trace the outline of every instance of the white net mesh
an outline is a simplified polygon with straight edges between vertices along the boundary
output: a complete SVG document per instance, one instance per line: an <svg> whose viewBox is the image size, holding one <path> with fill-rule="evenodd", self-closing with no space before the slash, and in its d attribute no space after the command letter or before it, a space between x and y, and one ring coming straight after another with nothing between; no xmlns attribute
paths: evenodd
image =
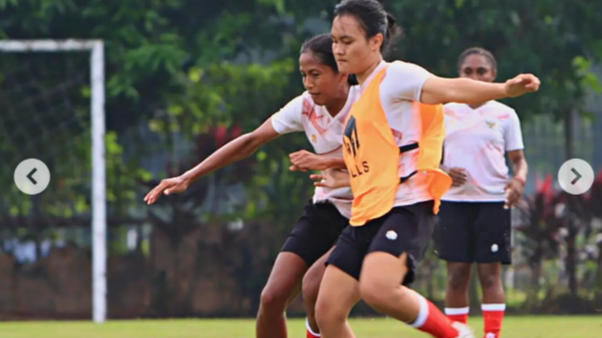
<svg viewBox="0 0 602 338"><path fill-rule="evenodd" d="M90 215L91 122L90 118L89 54L85 53L0 53L0 112L0 155L4 164L0 170L1 186L6 187L0 194L0 214L4 223L16 217L28 219L36 215L51 216L57 218ZM24 194L17 189L13 181L13 171L20 162L29 158L35 158L41 160L49 167L52 177L50 184L42 194L32 197ZM44 226L61 226L61 224L45 224Z"/></svg>
<svg viewBox="0 0 602 338"><path fill-rule="evenodd" d="M91 127L90 52L0 52L0 157L2 161L0 168L0 240L0 271L10 271L11 276L0 278L0 313L11 315L89 317L91 309L91 264L89 255L80 256L81 252L90 252L91 237L92 193L91 166L92 154ZM37 195L30 196L18 190L13 179L13 173L20 162L31 157L43 161L50 170L51 180L46 190ZM1 265L11 261L18 264L18 269L5 270ZM64 264L66 255L72 260ZM74 260L81 263L72 264Z"/></svg>

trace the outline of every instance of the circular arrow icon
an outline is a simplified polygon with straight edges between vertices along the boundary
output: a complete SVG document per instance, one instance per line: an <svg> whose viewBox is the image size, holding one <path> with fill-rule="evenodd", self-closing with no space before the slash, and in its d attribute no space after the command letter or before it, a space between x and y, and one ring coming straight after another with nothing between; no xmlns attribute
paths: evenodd
<svg viewBox="0 0 602 338"><path fill-rule="evenodd" d="M558 173L558 181L562 189L568 193L574 195L579 195L588 191L592 186L594 179L594 172L591 166L585 161L581 159L570 159L561 166Z"/></svg>
<svg viewBox="0 0 602 338"><path fill-rule="evenodd" d="M19 190L29 195L36 195L44 191L48 187L51 177L48 167L41 161L37 159L26 159L17 166L14 172L14 181Z"/></svg>

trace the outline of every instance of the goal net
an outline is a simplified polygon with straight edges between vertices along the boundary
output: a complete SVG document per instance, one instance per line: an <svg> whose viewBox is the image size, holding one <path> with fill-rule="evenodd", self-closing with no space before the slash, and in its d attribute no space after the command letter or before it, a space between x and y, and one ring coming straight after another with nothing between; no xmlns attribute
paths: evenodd
<svg viewBox="0 0 602 338"><path fill-rule="evenodd" d="M92 314L94 321L100 323L106 319L106 218L104 138L105 133L104 92L104 61L102 41L68 40L64 41L38 40L18 41L0 40L0 184L3 188L0 193L0 313L11 315L59 318ZM20 190L15 183L19 175L25 175L36 186L43 179L40 168L29 168L27 173L15 172L18 165L28 159L37 159L46 165L50 174L48 186L41 193L30 195ZM87 250L71 250L75 247Z"/></svg>

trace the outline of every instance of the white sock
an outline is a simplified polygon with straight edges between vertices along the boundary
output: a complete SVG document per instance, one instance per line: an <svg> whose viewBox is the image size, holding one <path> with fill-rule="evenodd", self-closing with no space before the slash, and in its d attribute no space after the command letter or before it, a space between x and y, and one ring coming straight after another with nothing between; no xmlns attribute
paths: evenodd
<svg viewBox="0 0 602 338"><path fill-rule="evenodd" d="M429 306L427 300L422 296L416 293L415 294L418 298L420 306L420 310L419 314L417 318L413 323L409 324L412 327L418 329L422 327L426 322L429 315Z"/></svg>
<svg viewBox="0 0 602 338"><path fill-rule="evenodd" d="M313 331L309 323L309 321L307 317L306 318L306 327L309 333L310 333L314 336L317 337L321 337L321 335L322 334L318 333L313 332Z"/></svg>
<svg viewBox="0 0 602 338"><path fill-rule="evenodd" d="M444 310L446 315L460 315L469 314L470 307L454 308L447 308L447 306Z"/></svg>
<svg viewBox="0 0 602 338"><path fill-rule="evenodd" d="M503 304L482 304L482 311L505 311L506 307L506 304L502 303Z"/></svg>

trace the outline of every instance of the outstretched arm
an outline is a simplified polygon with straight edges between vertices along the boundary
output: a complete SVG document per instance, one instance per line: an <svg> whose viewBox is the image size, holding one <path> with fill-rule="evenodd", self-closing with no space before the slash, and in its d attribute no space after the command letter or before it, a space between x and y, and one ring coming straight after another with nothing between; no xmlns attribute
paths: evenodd
<svg viewBox="0 0 602 338"><path fill-rule="evenodd" d="M198 165L179 176L162 180L160 184L153 189L145 196L144 201L148 204L154 204L162 194L180 193L186 190L188 186L198 179L206 175L231 164L241 160L251 155L261 146L269 142L279 136L272 125L270 118L254 131L240 136L217 150Z"/></svg>
<svg viewBox="0 0 602 338"><path fill-rule="evenodd" d="M463 78L445 78L432 76L425 81L421 93L420 102L428 104L438 104L452 102L473 104L510 97L517 97L528 93L538 91L540 84L540 80L535 76L531 74L522 74L503 83L490 83Z"/></svg>
<svg viewBox="0 0 602 338"><path fill-rule="evenodd" d="M273 128L270 117L262 125L252 132L242 135L228 143L216 151L199 164L182 175L185 180L191 183L208 174L231 164L239 161L251 155L261 146L271 141L280 135Z"/></svg>

